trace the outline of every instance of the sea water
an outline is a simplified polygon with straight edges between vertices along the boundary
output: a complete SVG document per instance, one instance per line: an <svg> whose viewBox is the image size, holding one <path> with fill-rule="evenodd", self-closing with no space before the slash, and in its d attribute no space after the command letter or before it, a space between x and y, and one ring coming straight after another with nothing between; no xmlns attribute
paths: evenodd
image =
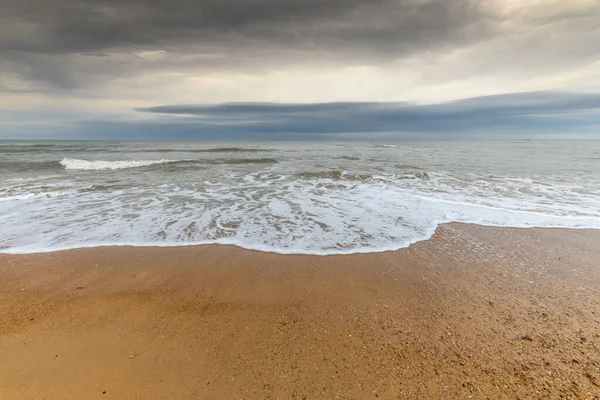
<svg viewBox="0 0 600 400"><path fill-rule="evenodd" d="M40 252L81 247L113 245L166 246L211 243L232 244L246 248L283 253L312 254L340 254L393 250L430 237L440 223L455 221L497 226L526 227L600 228L600 142L410 142L390 143L352 142L283 143L121 142L24 142L0 141L0 253Z"/></svg>

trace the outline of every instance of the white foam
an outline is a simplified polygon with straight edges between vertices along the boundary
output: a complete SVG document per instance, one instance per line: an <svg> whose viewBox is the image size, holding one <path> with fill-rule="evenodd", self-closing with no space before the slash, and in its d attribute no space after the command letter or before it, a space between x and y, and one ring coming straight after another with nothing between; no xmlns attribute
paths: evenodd
<svg viewBox="0 0 600 400"><path fill-rule="evenodd" d="M152 152L143 155L136 146L129 154L125 143L123 152L109 149L79 151L60 162L66 169L89 170L85 173L67 173L60 171L41 177L30 168L22 171L12 170L0 184L0 253L25 253L113 245L148 246L180 246L209 243L234 245L250 249L288 254L346 254L395 250L430 237L439 224L453 221L486 225L518 227L600 228L600 186L598 165L590 157L600 150L587 145L565 151L563 146L541 146L533 157L534 146L498 145L403 145L392 151L384 151L376 145L344 148L322 144L311 146L281 145L281 151L274 149L272 155L279 163L215 163L222 155L208 153L176 172L162 167L148 169L142 178L134 168L176 161L153 159ZM567 156L556 166L557 154ZM131 168L114 174L103 171ZM113 156L130 160L109 161ZM59 164L48 156L44 155L46 161Z"/></svg>
<svg viewBox="0 0 600 400"><path fill-rule="evenodd" d="M64 169L73 170L114 170L139 167L176 162L176 160L169 160L165 159L157 160L121 160L117 161L95 160L96 161L76 159L65 158L59 163L66 168Z"/></svg>
<svg viewBox="0 0 600 400"><path fill-rule="evenodd" d="M25 253L113 245L142 246L181 246L199 244L228 244L256 250L288 254L313 254L320 255L362 253L395 250L430 237L440 223L453 221L495 226L530 227L600 228L600 204L598 198L590 197L588 203L568 204L569 198L562 198L561 208L551 204L535 204L536 197L502 197L490 198L480 193L484 187L454 187L441 190L447 183L443 174L434 174L430 180L416 179L395 181L395 177L383 176L365 182L331 178L295 179L289 176L276 182L261 180L259 174L247 174L235 180L214 181L198 190L188 187L164 184L157 186L150 192L135 188L102 192L83 192L73 196L34 198L11 202L0 202L0 240L7 248L0 250L5 253ZM556 193L567 193L566 188L554 187Z"/></svg>

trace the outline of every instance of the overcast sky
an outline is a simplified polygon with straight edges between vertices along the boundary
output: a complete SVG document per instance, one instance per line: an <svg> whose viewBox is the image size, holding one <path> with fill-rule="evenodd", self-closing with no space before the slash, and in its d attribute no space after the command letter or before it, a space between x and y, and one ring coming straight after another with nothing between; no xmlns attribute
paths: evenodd
<svg viewBox="0 0 600 400"><path fill-rule="evenodd" d="M95 0L1 0L0 5L0 138L139 139L369 139L567 137L600 138L600 0Z"/></svg>

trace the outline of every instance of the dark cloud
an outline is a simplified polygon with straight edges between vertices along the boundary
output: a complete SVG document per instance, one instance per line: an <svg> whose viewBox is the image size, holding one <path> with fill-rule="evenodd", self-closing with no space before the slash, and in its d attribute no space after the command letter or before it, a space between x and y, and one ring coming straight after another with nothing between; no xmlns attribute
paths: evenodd
<svg viewBox="0 0 600 400"><path fill-rule="evenodd" d="M137 49L141 47L164 47L170 49L224 48L228 50L237 45L253 44L252 49L261 47L276 48L320 49L324 51L339 50L331 46L343 45L351 50L392 51L395 55L400 50L465 39L465 29L486 17L475 0L438 0L432 1L410 0L228 0L117 0L100 1L94 0L4 0L2 20L6 27L0 43L1 48L36 53L93 53L119 49Z"/></svg>
<svg viewBox="0 0 600 400"><path fill-rule="evenodd" d="M105 0L3 0L0 10L0 23L2 30L0 37L0 69L17 71L27 79L66 89L94 83L96 74L107 80L112 75L133 74L144 68L224 68L228 69L276 67L296 63L378 63L404 56L416 51L433 51L479 40L493 31L492 19L479 5L479 0L271 0ZM110 54L162 49L170 55L159 65L142 65L121 59L111 60ZM77 55L98 59L95 65L78 61ZM192 57L199 54L217 54L221 57Z"/></svg>
<svg viewBox="0 0 600 400"><path fill-rule="evenodd" d="M110 55L107 53L82 53L79 55L83 56L94 57L107 57Z"/></svg>
<svg viewBox="0 0 600 400"><path fill-rule="evenodd" d="M600 133L600 94L563 93L557 92L536 92L482 97L432 105L419 105L404 103L347 103L291 104L247 103L201 106L188 106L172 105L138 109L140 112L156 114L163 117L152 123L130 124L122 132L128 131L135 135L144 134L153 139L184 138L238 139L259 138L266 139L335 138L339 135L351 134L356 138L368 139L374 134L386 133L388 138L454 138L509 137L529 136L533 134Z"/></svg>
<svg viewBox="0 0 600 400"><path fill-rule="evenodd" d="M82 117L101 100L109 108L130 110L129 102L152 102L205 101L283 99L314 101L329 99L449 99L485 93L539 89L599 90L595 77L600 49L600 4L580 1L564 3L464 0L0 0L0 100L10 105L14 96L31 93L31 104L17 98L22 108L63 108ZM483 110L490 99L479 99L480 104L456 103L427 108L405 105L361 104L315 105L313 111L292 105L217 106L210 111L211 122L221 130L231 129L232 120L250 129L272 130L293 125L298 132L321 132L320 128L334 132L426 129L427 124L414 118L424 112L437 114L428 131L451 121L457 128L471 129L471 120L480 117L470 111ZM528 127L543 122L541 115L522 114L517 124ZM164 124L194 118L174 114L174 108L161 113ZM497 126L503 123L501 112L509 112L514 121L519 110L495 107ZM558 125L568 118L551 116ZM590 125L582 115L575 120ZM205 126L193 119L190 126ZM191 114L209 111L197 108ZM471 110L462 116L461 107Z"/></svg>

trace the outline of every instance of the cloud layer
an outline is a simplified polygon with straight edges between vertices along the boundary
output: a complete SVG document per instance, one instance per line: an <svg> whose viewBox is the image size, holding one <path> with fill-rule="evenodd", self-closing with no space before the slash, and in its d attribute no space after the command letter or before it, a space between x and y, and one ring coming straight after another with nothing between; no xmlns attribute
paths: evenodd
<svg viewBox="0 0 600 400"><path fill-rule="evenodd" d="M44 122L94 120L137 120L143 116L132 109L168 104L218 104L226 102L318 103L345 102L392 102L441 103L459 99L511 93L555 90L600 92L600 4L595 0L534 0L526 2L514 0L175 0L29 0L4 0L0 6L0 110L3 117L0 121L0 135L15 135L14 120Z"/></svg>
<svg viewBox="0 0 600 400"><path fill-rule="evenodd" d="M0 23L4 28L0 41L4 69L21 75L24 80L47 85L47 89L72 89L112 79L117 75L135 75L140 72L164 71L251 70L274 69L287 66L331 63L335 65L377 63L391 60L425 49L432 51L464 44L488 34L492 28L486 11L474 0L377 0L373 1L355 0L229 0L156 0L152 1L128 0L98 2L94 0L35 0L29 1L7 0L3 2Z"/></svg>
<svg viewBox="0 0 600 400"><path fill-rule="evenodd" d="M514 139L536 137L563 138L573 134L587 134L600 132L600 95L567 93L538 92L533 93L491 96L431 105L418 105L407 103L330 103L308 104L237 103L198 106L190 105L176 105L141 108L139 112L152 114L157 118L151 121L121 124L107 123L95 123L96 135L103 131L112 133L107 138L125 138L134 139L142 135L156 139L163 137L183 139L243 139L248 138L266 140L340 139L376 140L423 139L469 139L478 138L501 139Z"/></svg>

